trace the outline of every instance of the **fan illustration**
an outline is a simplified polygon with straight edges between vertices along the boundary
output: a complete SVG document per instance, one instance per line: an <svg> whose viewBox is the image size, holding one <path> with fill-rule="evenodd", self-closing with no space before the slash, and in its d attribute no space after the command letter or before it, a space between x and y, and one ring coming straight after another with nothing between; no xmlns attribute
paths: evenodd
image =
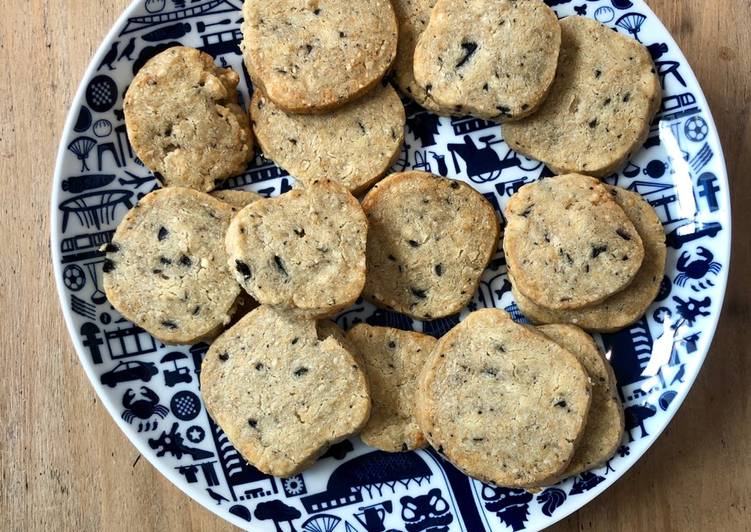
<svg viewBox="0 0 751 532"><path fill-rule="evenodd" d="M69 144L68 149L76 155L77 159L82 162L82 172L89 170L86 162L90 153L97 143L93 138L82 136L75 139Z"/></svg>
<svg viewBox="0 0 751 532"><path fill-rule="evenodd" d="M339 517L327 514L322 514L309 519L302 525L302 529L306 532L333 532L341 520Z"/></svg>
<svg viewBox="0 0 751 532"><path fill-rule="evenodd" d="M616 22L616 26L624 29L630 33L637 41L641 42L638 37L638 35L642 25L646 19L645 15L633 12L632 13L628 13L620 17Z"/></svg>
<svg viewBox="0 0 751 532"><path fill-rule="evenodd" d="M132 206L130 199L133 193L127 190L116 190L112 191L99 191L82 194L65 200L59 205L59 209L63 212L62 231L66 231L71 212L75 214L81 224L88 228L95 227L100 230L102 224L110 224L114 221L115 211L119 205L125 205L129 210Z"/></svg>

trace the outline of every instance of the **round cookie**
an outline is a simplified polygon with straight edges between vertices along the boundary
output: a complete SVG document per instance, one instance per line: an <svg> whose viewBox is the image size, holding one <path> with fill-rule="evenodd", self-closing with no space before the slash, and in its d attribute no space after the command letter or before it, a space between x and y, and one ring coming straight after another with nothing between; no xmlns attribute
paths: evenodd
<svg viewBox="0 0 751 532"><path fill-rule="evenodd" d="M561 478L573 476L604 464L614 454L621 442L624 431L624 415L620 399L618 395L616 378L609 362L602 354L592 338L578 327L571 325L554 324L537 327L541 332L576 356L587 372L592 383L592 399L585 429L571 462Z"/></svg>
<svg viewBox="0 0 751 532"><path fill-rule="evenodd" d="M521 488L540 486L559 476L567 467L584 430L590 402L590 382L585 370L573 355L533 328L515 323L506 312L498 309L484 309L473 313L438 341L420 376L417 397L416 417L430 444L456 466L470 476L498 486Z"/></svg>
<svg viewBox="0 0 751 532"><path fill-rule="evenodd" d="M364 198L362 206L368 218L367 267L368 272L363 295L378 305L390 308L418 319L432 319L447 316L459 311L471 300L484 270L498 246L499 222L494 210L484 197L465 183L422 172L413 171L393 174L377 184Z"/></svg>
<svg viewBox="0 0 751 532"><path fill-rule="evenodd" d="M634 226L606 188L595 178L577 174L569 174L540 180L522 187L510 198L505 211L507 222L503 244L509 272L515 278L517 290L539 305L552 309L566 309L579 308L597 303L627 287L641 266L644 255L644 248L640 237Z"/></svg>
<svg viewBox="0 0 751 532"><path fill-rule="evenodd" d="M238 104L237 91L239 76L233 70L216 67L210 55L191 48L173 46L147 62L136 75L125 96L123 107L129 140L138 156L151 171L159 174L163 185L188 187L203 191L210 191L227 178L243 171L253 155L253 139L248 116Z"/></svg>
<svg viewBox="0 0 751 532"><path fill-rule="evenodd" d="M310 465L331 445L359 431L367 421L370 410L370 399L365 375L350 353L334 337L319 338L315 322L299 318L261 305L213 342L204 359L200 375L202 395L208 412L242 456L255 467L268 474L283 477L294 475Z"/></svg>
<svg viewBox="0 0 751 532"><path fill-rule="evenodd" d="M103 269L103 286L109 302L126 318L164 343L188 344L215 336L232 315L240 289L227 264L227 254L224 248L224 236L235 210L226 204L204 193L181 187L169 187L146 194L126 215L115 231L112 242L102 248L106 253Z"/></svg>
<svg viewBox="0 0 751 532"><path fill-rule="evenodd" d="M504 126L503 135L506 142L515 150L527 156L544 162L557 173L577 172L597 176L605 176L618 169L646 140L651 122L660 106L661 88L650 54L644 46L635 40L620 34L592 19L576 16L561 20L562 40L558 70L548 98L535 114L521 121Z"/></svg>
<svg viewBox="0 0 751 532"><path fill-rule="evenodd" d="M236 190L219 190L211 193L212 196L238 209L241 209L250 204L263 198L264 197L252 191Z"/></svg>
<svg viewBox="0 0 751 532"><path fill-rule="evenodd" d="M360 323L347 332L347 339L352 347L363 359L368 380L371 388L372 410L370 418L360 436L364 443L387 452L402 452L424 447L427 442L414 417L415 396L418 376L436 341L433 337L414 332L385 327L378 327Z"/></svg>
<svg viewBox="0 0 751 532"><path fill-rule="evenodd" d="M246 0L243 8L244 22L242 28L244 37L242 45L246 66L253 80L276 105L287 112L300 113L319 113L337 108L367 92L378 83L393 63L397 46L397 24L393 8L389 0L318 0L307 2L292 0Z"/></svg>
<svg viewBox="0 0 751 532"><path fill-rule="evenodd" d="M389 84L375 88L367 97L359 99L325 115L311 115L289 114L284 112L259 91L255 91L251 104L251 117L255 134L264 153L300 181L304 183L329 178L355 193L365 190L384 175L400 155L404 139L404 130L406 119L404 108L396 91Z"/></svg>
<svg viewBox="0 0 751 532"><path fill-rule="evenodd" d="M428 25L430 15L436 0L392 0L398 23L399 38L396 57L393 68L393 81L399 90L425 108L440 115L442 110L428 95L426 91L415 81L413 66L414 53L418 38Z"/></svg>
<svg viewBox="0 0 751 532"><path fill-rule="evenodd" d="M453 0L437 0L427 27L420 36L414 54L414 79L439 107L489 120L501 122L517 120L534 112L546 97L554 79L561 42L561 30L555 13L542 0L481 0L470 2L457 2Z"/></svg>
<svg viewBox="0 0 751 532"><path fill-rule="evenodd" d="M510 275L514 297L522 313L535 323L572 323L588 331L607 333L616 332L638 321L644 314L656 297L665 271L667 253L664 228L651 205L638 194L619 187L606 186L616 201L634 225L642 240L645 250L644 260L634 279L627 289L615 294L599 304L579 309L567 310L551 310L536 304L518 291L514 278Z"/></svg>
<svg viewBox="0 0 751 532"><path fill-rule="evenodd" d="M225 239L230 265L239 284L260 303L293 310L307 317L323 317L332 315L354 303L361 293L365 280L365 248L368 228L365 216L357 200L342 187L333 181L312 181L306 188L296 188L278 197L252 203L240 211L232 220Z"/></svg>

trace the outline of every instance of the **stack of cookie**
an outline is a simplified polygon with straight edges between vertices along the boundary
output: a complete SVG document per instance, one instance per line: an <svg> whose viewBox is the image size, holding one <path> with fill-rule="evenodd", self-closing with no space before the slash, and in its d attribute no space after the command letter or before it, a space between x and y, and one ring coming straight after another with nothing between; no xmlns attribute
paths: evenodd
<svg viewBox="0 0 751 532"><path fill-rule="evenodd" d="M165 343L213 342L202 365L201 388L208 412L244 457L262 471L279 476L293 475L312 464L331 444L358 433L367 444L389 452L409 451L429 444L467 474L498 485L533 489L606 462L623 434L623 415L612 370L587 331L615 331L637 321L656 295L665 267L665 235L653 209L638 195L595 179L614 170L642 143L660 100L659 82L646 48L581 16L559 20L542 1L359 0L245 1L243 56L255 87L248 114L238 105L236 72L215 66L211 57L191 48L173 47L153 58L136 74L123 103L129 138L137 154L164 186L144 197L124 218L105 250L104 287L110 302L127 318ZM485 197L463 182L415 171L386 175L404 145L405 112L399 96L384 77L393 69L392 81L404 95L440 114L469 114L501 123L506 140L518 151L542 161L562 175L522 187L508 202L503 246L517 305L539 328L514 323L503 310L474 311L439 341L423 334L361 324L346 333L327 319L350 307L361 295L378 306L424 321L459 313L468 306L501 237L499 217ZM294 189L267 200L251 192L214 190L248 165L256 141L263 152L297 179Z"/></svg>
<svg viewBox="0 0 751 532"><path fill-rule="evenodd" d="M363 192L385 175L400 153L404 139L405 113L398 94L383 78L392 66L397 50L397 21L390 0L374 0L301 2L294 0L267 2L250 0L244 3L243 43L244 59L254 84L254 92L250 112L254 131L262 152L304 184L323 179L331 179L355 194Z"/></svg>
<svg viewBox="0 0 751 532"><path fill-rule="evenodd" d="M468 475L499 486L534 489L603 464L611 457L620 443L623 433L623 414L612 369L591 338L579 328L569 325L554 325L536 328L515 323L506 312L496 309L484 309L473 313L438 341L421 373L416 398L416 419L427 439L435 449Z"/></svg>
<svg viewBox="0 0 751 532"><path fill-rule="evenodd" d="M501 123L504 140L516 151L545 163L557 173L575 172L601 177L616 171L646 139L650 123L661 104L661 87L650 54L643 45L606 27L594 20L577 16L567 17L559 22L554 12L540 0L476 0L465 2L449 0L394 0L401 31L394 78L398 88L426 108L439 114L470 115Z"/></svg>
<svg viewBox="0 0 751 532"><path fill-rule="evenodd" d="M569 174L539 181L522 187L508 202L505 213L507 222L503 245L514 296L522 312L535 323L571 323L590 331L601 332L615 332L637 321L656 297L665 271L666 257L665 232L652 206L638 194L621 188L602 184L599 180L579 174Z"/></svg>

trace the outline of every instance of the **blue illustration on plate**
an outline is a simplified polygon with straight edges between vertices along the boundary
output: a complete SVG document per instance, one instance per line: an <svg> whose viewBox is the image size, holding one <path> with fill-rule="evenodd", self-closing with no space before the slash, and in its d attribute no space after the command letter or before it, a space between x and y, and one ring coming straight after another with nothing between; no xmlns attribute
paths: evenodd
<svg viewBox="0 0 751 532"><path fill-rule="evenodd" d="M541 510L543 514L549 517L556 511L556 509L564 503L567 497L566 492L556 487L552 487L546 489L536 497L537 502L541 504Z"/></svg>
<svg viewBox="0 0 751 532"><path fill-rule="evenodd" d="M432 450L393 454L372 450L355 438L335 444L306 472L284 479L273 478L248 465L208 415L200 397L198 376L207 345L165 346L118 314L107 300L102 287L103 247L110 242L118 222L140 198L160 186L160 176L150 173L129 144L122 107L124 94L134 75L151 57L174 45L194 46L214 56L218 65L234 68L241 76L240 97L247 104L252 86L240 52L241 0L141 0L119 21L115 37L104 44L71 109L70 129L63 136L54 194L55 215L52 242L63 307L83 365L91 370L98 393L119 424L149 460L195 499L237 525L255 530L325 532L528 530L546 527L607 487L634 463L670 419L701 366L722 301L727 270L729 213L726 176L711 117L689 66L666 31L641 0L547 0L560 16L586 15L642 42L652 55L663 86L663 100L644 145L620 172L605 180L641 194L654 207L664 225L668 244L667 269L655 302L642 319L625 330L595 337L614 367L626 420L626 434L615 456L602 467L565 480L538 493L489 486L468 478ZM499 125L473 117L439 117L406 100L405 144L392 170L420 169L467 182L484 195L497 210L503 225L502 211L509 197L525 184L554 174L541 163L516 154L505 144ZM505 309L516 321L527 322L512 297L502 250L492 260L467 311L427 323L360 301L334 319L345 329L361 322L421 331L439 338L472 310L491 306ZM295 178L258 153L244 173L232 177L221 187L252 190L269 197L291 190Z"/></svg>
<svg viewBox="0 0 751 532"><path fill-rule="evenodd" d="M523 489L517 489L497 487L485 484L482 488L482 497L485 509L489 512L495 513L498 519L505 525L515 531L524 529L529 516L529 505L533 498L533 494Z"/></svg>

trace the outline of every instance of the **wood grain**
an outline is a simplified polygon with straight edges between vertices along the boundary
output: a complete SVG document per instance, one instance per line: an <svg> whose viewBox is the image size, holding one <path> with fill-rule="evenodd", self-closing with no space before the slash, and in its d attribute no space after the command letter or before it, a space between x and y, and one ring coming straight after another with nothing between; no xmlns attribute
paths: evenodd
<svg viewBox="0 0 751 532"><path fill-rule="evenodd" d="M0 431L0 529L12 531L39 530L228 530L232 528L179 491L139 456L99 403L79 364L63 325L52 275L49 246L49 200L56 148L68 108L90 57L128 0L34 0L4 4L0 27L0 180L5 190L0 218L0 239L5 246L0 258ZM748 273L751 269L751 217L745 211L751 198L751 103L751 4L750 0L650 0L650 4L675 36L697 73L717 120L728 164L735 217L735 239L730 284L722 321L710 355L692 392L669 428L642 460L611 489L582 510L555 526L556 531L594 530L627 531L649 529L658 531L751 530L751 448L751 355L751 320Z"/></svg>

